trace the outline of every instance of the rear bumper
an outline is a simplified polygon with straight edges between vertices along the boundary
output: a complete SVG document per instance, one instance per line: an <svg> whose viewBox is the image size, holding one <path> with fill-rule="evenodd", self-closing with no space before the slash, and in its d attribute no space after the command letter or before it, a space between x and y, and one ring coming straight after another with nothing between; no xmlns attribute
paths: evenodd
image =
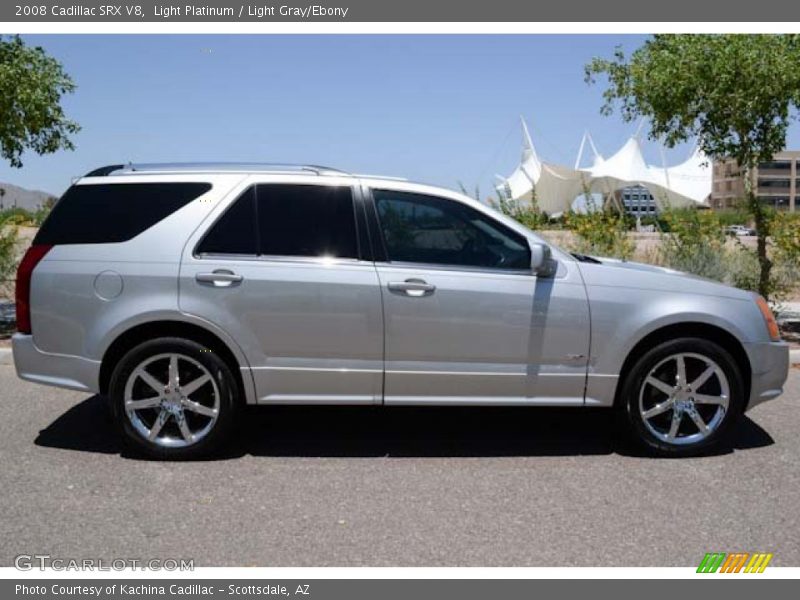
<svg viewBox="0 0 800 600"><path fill-rule="evenodd" d="M100 361L91 360L81 357L43 352L34 345L33 336L17 333L12 337L12 345L15 368L18 376L22 379L42 384L89 392L97 392L99 388L99 381Z"/></svg>
<svg viewBox="0 0 800 600"><path fill-rule="evenodd" d="M783 387L788 376L789 362L789 346L784 342L774 342L770 343L755 343L743 344L748 355L751 365L752 374L751 391L747 409L748 410L763 402L778 397L783 391Z"/></svg>

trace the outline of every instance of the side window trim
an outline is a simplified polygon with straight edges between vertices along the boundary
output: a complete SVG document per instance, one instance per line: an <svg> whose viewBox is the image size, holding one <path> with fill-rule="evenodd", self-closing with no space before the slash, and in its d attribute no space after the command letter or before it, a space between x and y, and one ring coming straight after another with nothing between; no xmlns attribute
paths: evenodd
<svg viewBox="0 0 800 600"><path fill-rule="evenodd" d="M519 276L535 276L537 275L528 269L508 269L493 267L485 267L440 263L434 263L403 261L392 261L389 257L384 235L377 209L377 205L373 191L381 188L365 187L365 196L367 203L368 225L373 238L376 242L373 247L378 246L379 250L375 252L375 263L381 265L465 272L500 274ZM446 197L418 192L399 190L393 190L389 188L385 191L414 195L422 195L454 203L458 201ZM514 235L521 237L528 248L530 244L527 238L511 230L506 226L487 215L487 219L491 219L502 231L508 231Z"/></svg>
<svg viewBox="0 0 800 600"><path fill-rule="evenodd" d="M192 256L198 260L211 260L215 262L230 260L230 261L267 262L277 262L298 264L353 265L373 265L372 261L366 261L359 258L336 258L332 259L319 257L305 256L269 255L265 254L259 255L248 254L200 253Z"/></svg>
<svg viewBox="0 0 800 600"><path fill-rule="evenodd" d="M518 276L523 276L528 277L537 275L533 271L525 269L505 269L493 267L485 267L461 265L437 263L409 262L408 261L386 261L375 262L379 266L386 266L397 267L411 270L415 269L445 271L454 271L466 273Z"/></svg>

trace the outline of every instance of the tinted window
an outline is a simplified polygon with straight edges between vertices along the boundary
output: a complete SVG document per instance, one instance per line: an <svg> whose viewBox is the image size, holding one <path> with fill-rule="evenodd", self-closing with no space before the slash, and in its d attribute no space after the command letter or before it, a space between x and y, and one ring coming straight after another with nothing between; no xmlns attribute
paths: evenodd
<svg viewBox="0 0 800 600"><path fill-rule="evenodd" d="M490 268L528 269L530 264L530 252L525 238L480 212L458 202L432 196L390 191L374 190L374 196L389 259L393 261Z"/></svg>
<svg viewBox="0 0 800 600"><path fill-rule="evenodd" d="M34 240L35 244L82 244L122 242L133 238L209 190L212 186L207 183L128 183L120 184L77 185L70 188L56 204Z"/></svg>
<svg viewBox="0 0 800 600"><path fill-rule="evenodd" d="M342 258L357 258L357 243L352 193L349 187L301 185L262 184L257 186L257 215L259 227L260 253L266 255L291 256L326 256Z"/></svg>
<svg viewBox="0 0 800 600"><path fill-rule="evenodd" d="M197 248L197 253L222 254L244 254L255 255L257 251L256 222L255 213L255 187L250 187L231 205L205 236Z"/></svg>

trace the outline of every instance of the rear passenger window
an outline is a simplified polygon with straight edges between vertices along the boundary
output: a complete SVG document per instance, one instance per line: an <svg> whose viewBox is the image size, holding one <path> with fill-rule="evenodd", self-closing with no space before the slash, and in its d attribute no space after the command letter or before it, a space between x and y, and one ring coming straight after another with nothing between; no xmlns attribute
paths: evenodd
<svg viewBox="0 0 800 600"><path fill-rule="evenodd" d="M220 219L216 222L197 247L197 253L204 254L232 254L253 255L257 254L257 242L255 208L255 187L250 187L229 207Z"/></svg>
<svg viewBox="0 0 800 600"><path fill-rule="evenodd" d="M283 184L258 184L247 189L212 227L197 247L197 254L229 254L314 257L357 258L358 249L352 193L349 187Z"/></svg>
<svg viewBox="0 0 800 600"><path fill-rule="evenodd" d="M354 208L351 188L342 186L262 184L256 186L258 229L260 253L265 255L352 258L357 258L358 254Z"/></svg>
<svg viewBox="0 0 800 600"><path fill-rule="evenodd" d="M80 185L72 186L59 200L37 234L34 243L51 245L66 244L90 244L122 242L132 239L212 188L209 183L118 183L114 184Z"/></svg>

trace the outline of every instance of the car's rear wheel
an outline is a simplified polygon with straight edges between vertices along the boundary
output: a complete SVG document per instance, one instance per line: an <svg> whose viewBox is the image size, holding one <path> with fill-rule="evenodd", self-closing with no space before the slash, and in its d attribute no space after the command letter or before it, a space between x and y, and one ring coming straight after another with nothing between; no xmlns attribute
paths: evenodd
<svg viewBox="0 0 800 600"><path fill-rule="evenodd" d="M110 384L110 394L114 415L126 444L133 449L150 457L164 459L189 459L200 458L218 450L226 440L233 424L238 403L236 382L226 363L211 350L196 342L181 338L159 338L140 344L126 353L115 368Z"/></svg>
<svg viewBox="0 0 800 600"><path fill-rule="evenodd" d="M745 407L744 387L738 365L729 353L716 343L701 338L680 338L659 344L645 353L636 361L623 382L621 400L625 418L633 438L653 454L664 456L689 456L709 452L729 442Z"/></svg>

